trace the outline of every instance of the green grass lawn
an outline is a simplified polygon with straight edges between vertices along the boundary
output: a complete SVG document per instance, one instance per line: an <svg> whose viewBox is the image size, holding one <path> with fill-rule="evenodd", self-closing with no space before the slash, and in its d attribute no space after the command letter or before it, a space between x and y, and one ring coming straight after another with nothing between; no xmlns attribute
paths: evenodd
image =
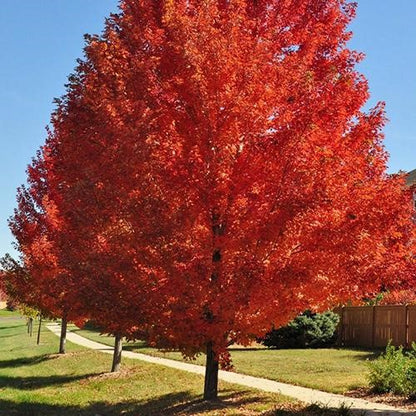
<svg viewBox="0 0 416 416"><path fill-rule="evenodd" d="M344 393L358 387L368 387L368 360L372 360L379 355L379 351L348 349L344 348L336 349L303 349L275 350L264 348L234 348L230 348L235 371L246 374L313 388L334 393ZM142 342L124 344L124 348L131 351L178 360L182 360L181 354L177 352L170 352L164 353L148 347ZM73 325L72 330L83 336L108 345L113 345L114 341L113 337L102 336L96 331L84 329L80 330ZM205 356L201 354L194 362L203 366Z"/></svg>
<svg viewBox="0 0 416 416"><path fill-rule="evenodd" d="M68 343L68 354L61 356L56 354L59 339L44 327L42 331L40 345L36 345L36 336L29 337L26 330L25 321L16 314L6 313L2 311L0 315L0 416L56 416L100 416L193 415L215 416L248 415L278 416L335 415L340 413L314 407L306 408L299 403L279 395L265 393L225 383L220 383L220 400L214 403L208 403L201 400L203 381L201 376L139 361L124 359L121 373L111 374L107 372L110 367L112 356L93 351Z"/></svg>
<svg viewBox="0 0 416 416"><path fill-rule="evenodd" d="M13 312L6 309L0 309L0 318L4 318L9 317L16 318L14 317L19 316L17 312Z"/></svg>

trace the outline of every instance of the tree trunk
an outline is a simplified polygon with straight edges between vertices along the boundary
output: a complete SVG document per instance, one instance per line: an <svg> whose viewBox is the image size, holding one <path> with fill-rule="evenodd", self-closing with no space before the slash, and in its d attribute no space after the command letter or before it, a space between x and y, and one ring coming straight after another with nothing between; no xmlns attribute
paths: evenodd
<svg viewBox="0 0 416 416"><path fill-rule="evenodd" d="M39 319L39 323L37 337L37 345L41 344L40 343L41 326L42 322L42 316L40 316Z"/></svg>
<svg viewBox="0 0 416 416"><path fill-rule="evenodd" d="M65 314L62 318L61 323L60 343L59 346L59 354L65 354L66 352L66 344L67 324L67 320Z"/></svg>
<svg viewBox="0 0 416 416"><path fill-rule="evenodd" d="M204 387L204 396L203 396L205 400L213 400L217 399L218 395L218 370L219 366L214 354L212 342L207 343L206 362L205 380Z"/></svg>
<svg viewBox="0 0 416 416"><path fill-rule="evenodd" d="M30 336L31 337L32 337L33 329L33 318L31 317L29 317L27 323L27 331Z"/></svg>
<svg viewBox="0 0 416 416"><path fill-rule="evenodd" d="M116 335L115 338L114 350L113 357L111 372L118 372L120 369L121 360L122 348L122 338L120 335Z"/></svg>
<svg viewBox="0 0 416 416"><path fill-rule="evenodd" d="M213 349L213 342L211 341L207 343L206 358L206 364L204 388L204 394L203 398L206 400L216 400L218 397L218 370L219 364ZM219 210L215 208L212 211L212 221L213 243L214 250L212 256L212 273L210 278L211 282L214 286L218 280L221 272L222 255L219 238L225 233L225 226L221 220ZM205 318L209 323L214 323L215 317L212 312L210 305L206 305Z"/></svg>

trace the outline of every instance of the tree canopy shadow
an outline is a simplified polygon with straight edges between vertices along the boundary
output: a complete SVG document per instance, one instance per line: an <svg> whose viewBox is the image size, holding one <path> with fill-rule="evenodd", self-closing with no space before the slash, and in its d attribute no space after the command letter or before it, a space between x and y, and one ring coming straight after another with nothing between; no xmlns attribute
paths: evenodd
<svg viewBox="0 0 416 416"><path fill-rule="evenodd" d="M165 413L165 409L167 409L179 402L182 403L190 399L189 393L183 392L178 393L174 393L161 396L153 400L145 402L137 401L127 401L115 404L101 401L93 403L85 407L79 406L50 404L30 402L18 403L8 400L4 400L0 399L0 416L8 416L12 415L25 416L75 416L94 416L98 415L103 416L118 416L122 414L124 416L154 416L167 415L172 416L179 413Z"/></svg>
<svg viewBox="0 0 416 416"><path fill-rule="evenodd" d="M16 325L7 325L9 326L1 325L0 327L0 331L7 329L13 329L19 327L23 326L22 325L21 322L17 322L19 323L16 323Z"/></svg>
<svg viewBox="0 0 416 416"><path fill-rule="evenodd" d="M139 351L143 349L146 349L151 348L144 343L142 344L136 343L128 344L130 343L126 343L124 344L123 345L123 350L135 352L135 351Z"/></svg>
<svg viewBox="0 0 416 416"><path fill-rule="evenodd" d="M6 325L9 324L13 324L13 326L22 326L22 324L26 324L27 323L27 319L19 316L1 316L0 314L0 329Z"/></svg>
<svg viewBox="0 0 416 416"><path fill-rule="evenodd" d="M15 338L19 336L20 335L12 334L6 335L0 334L0 338L2 339L9 338ZM32 338L32 339L36 339L34 334Z"/></svg>
<svg viewBox="0 0 416 416"><path fill-rule="evenodd" d="M363 353L362 355L358 356L351 356L350 358L353 360L359 361L363 361L372 360L377 358L386 350L383 348L378 348L373 350L369 350L364 348L354 347L338 347L340 348L335 348L339 351L343 351L347 352L354 351Z"/></svg>
<svg viewBox="0 0 416 416"><path fill-rule="evenodd" d="M0 388L13 388L19 390L32 390L36 389L50 386L59 385L72 382L77 381L101 374L102 373L89 373L91 374L73 375L57 375L49 376L41 377L43 376L25 377L12 377L8 376L0 375Z"/></svg>
<svg viewBox="0 0 416 416"><path fill-rule="evenodd" d="M233 347L231 346L227 349L232 352L233 351L259 351L270 350L270 348L266 347Z"/></svg>
<svg viewBox="0 0 416 416"><path fill-rule="evenodd" d="M30 357L24 357L15 359L5 360L0 360L0 368L15 368L21 366L26 366L35 365L45 361L52 360L56 358L56 356L51 356L47 354L43 354L43 355L34 356Z"/></svg>
<svg viewBox="0 0 416 416"><path fill-rule="evenodd" d="M358 361L371 361L378 358L383 352L384 351L377 351L379 352L374 352L370 353L370 352L366 354L361 356L351 357L353 360Z"/></svg>
<svg viewBox="0 0 416 416"><path fill-rule="evenodd" d="M267 400L263 397L254 395L244 395L248 392L223 391L220 398L216 401L208 402L185 391L157 396L150 400L144 401L125 401L118 403L111 403L103 401L94 402L87 406L64 405L30 402L18 403L8 400L0 399L0 416L16 415L21 416L74 416L117 416L121 415L126 416L191 416L202 415L206 412L229 409L237 412L243 406L255 403L260 403ZM250 410L250 414L262 416L345 416L350 414L347 408L335 410L315 405L304 407L298 404L277 403L275 409L255 412Z"/></svg>

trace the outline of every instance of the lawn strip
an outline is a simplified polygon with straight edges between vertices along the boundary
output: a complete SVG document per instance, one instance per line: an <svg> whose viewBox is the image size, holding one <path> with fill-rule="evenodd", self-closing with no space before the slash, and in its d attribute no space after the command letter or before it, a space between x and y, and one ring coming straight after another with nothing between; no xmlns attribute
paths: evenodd
<svg viewBox="0 0 416 416"><path fill-rule="evenodd" d="M316 389L333 393L345 393L351 390L368 387L368 361L377 357L380 352L376 351L357 349L338 348L328 349L300 349L276 350L258 347L254 348L231 348L230 349L235 371L244 374ZM125 350L181 361L185 361L179 352L164 352L148 347L143 342L139 341L134 343L128 343L123 346ZM92 329L80 330L75 327L76 333L89 339L112 346L115 338L100 334ZM204 355L200 355L191 363L204 365Z"/></svg>
<svg viewBox="0 0 416 416"><path fill-rule="evenodd" d="M35 337L28 337L24 319L17 325L9 326L7 321L0 321L0 415L29 415L33 416L70 415L90 416L95 415L204 415L208 416L221 415L275 415L278 407L285 414L302 415L315 414L309 412L300 404L276 394L269 394L226 383L220 383L220 399L217 403L209 404L201 400L203 377L160 366L124 359L121 372L117 374L108 374L112 356L88 350L68 342L68 354L63 356L55 353L58 346L58 338L44 327L41 336L41 344L37 347Z"/></svg>

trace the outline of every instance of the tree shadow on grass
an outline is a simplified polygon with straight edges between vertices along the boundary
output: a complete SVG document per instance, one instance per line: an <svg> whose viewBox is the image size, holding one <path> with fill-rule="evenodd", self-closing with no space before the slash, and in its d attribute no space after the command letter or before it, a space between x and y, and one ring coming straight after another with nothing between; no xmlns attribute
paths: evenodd
<svg viewBox="0 0 416 416"><path fill-rule="evenodd" d="M26 416L50 416L54 415L65 416L71 416L75 415L80 416L117 416L121 415L126 416L179 416L203 414L205 412L219 410L232 407L237 408L260 399L255 397L250 397L250 399L241 398L242 393L230 393L223 395L221 399L212 402L208 402L193 396L188 392L179 392L159 396L149 401L128 401L114 404L103 402L96 402L86 407L76 406L55 405L42 403L16 403L9 401L0 399L0 416L8 416L13 415Z"/></svg>
<svg viewBox="0 0 416 416"><path fill-rule="evenodd" d="M371 361L377 359L384 351L377 351L360 356L352 357L351 356L352 360L359 361Z"/></svg>
<svg viewBox="0 0 416 416"><path fill-rule="evenodd" d="M258 351L271 350L270 348L266 347L234 347L230 346L228 349L230 352L235 351L248 351L246 352L253 351Z"/></svg>
<svg viewBox="0 0 416 416"><path fill-rule="evenodd" d="M17 325L10 325L6 326L2 325L0 327L0 333L2 330L9 329L13 329L18 327L22 327L22 326L21 322L17 323L15 324Z"/></svg>
<svg viewBox="0 0 416 416"><path fill-rule="evenodd" d="M43 376L25 377L12 377L8 376L0 375L0 388L11 388L19 390L32 390L45 387L64 384L82 380L92 376L96 376L103 373L90 373L92 374L72 375L59 375L49 376L41 377Z"/></svg>
<svg viewBox="0 0 416 416"><path fill-rule="evenodd" d="M26 366L35 365L45 361L52 360L56 358L56 356L51 356L47 354L43 354L43 355L34 356L30 357L26 357L14 359L6 360L0 360L0 368L14 368L22 366Z"/></svg>
<svg viewBox="0 0 416 416"><path fill-rule="evenodd" d="M201 398L190 400L186 402L175 404L167 408L163 409L163 415L169 416L202 415L206 413L204 412L220 411L220 414L227 409L233 410L233 415L235 411L240 410L245 406L252 404L265 404L268 400L263 396L258 396L252 392L248 391L222 390L218 399L213 401L206 401ZM255 414L259 415L264 413L251 410L249 414ZM273 416L269 409L264 415Z"/></svg>
<svg viewBox="0 0 416 416"><path fill-rule="evenodd" d="M267 399L245 392L223 391L219 400L208 402L194 396L187 391L162 395L146 401L126 401L118 403L96 402L85 407L76 405L53 404L30 402L16 403L9 400L0 400L0 416L10 416L14 415L23 416L118 416L189 416L204 415L210 412L220 411L231 410L233 414L239 414L243 407L254 403L262 404ZM252 410L240 414L269 416L328 416L347 415L345 411L333 410L315 405L305 408L298 404L281 403L273 410L256 411Z"/></svg>
<svg viewBox="0 0 416 416"><path fill-rule="evenodd" d="M363 354L355 356L350 356L348 357L352 360L358 361L362 361L373 360L379 357L385 350L384 348L380 348L372 350L364 349L366 348L352 347L342 347L338 348L335 348L339 351L344 351L347 353L351 351L359 352L363 353Z"/></svg>
<svg viewBox="0 0 416 416"><path fill-rule="evenodd" d="M128 351L133 351L133 352L142 350L143 349L147 349L151 348L143 342L144 343L134 343L128 344L130 343L125 343L123 346L123 350Z"/></svg>
<svg viewBox="0 0 416 416"><path fill-rule="evenodd" d="M16 403L9 400L4 400L0 399L0 416L58 416L98 416L117 416L121 415L126 416L149 416L172 415L163 410L179 402L183 402L190 399L190 394L182 392L180 393L170 394L158 397L157 399L145 402L135 401L127 401L114 404L106 402L98 402L92 403L86 407L74 405L53 404L30 402Z"/></svg>
<svg viewBox="0 0 416 416"><path fill-rule="evenodd" d="M24 325L26 325L26 323L19 319L13 318L0 318L0 330L5 329L15 328L19 327L24 328Z"/></svg>
<svg viewBox="0 0 416 416"><path fill-rule="evenodd" d="M0 333L0 339L11 338L16 338L20 336L16 334L14 334L4 335ZM35 339L36 342L36 335L33 335L32 339ZM30 338L29 339L30 341Z"/></svg>

